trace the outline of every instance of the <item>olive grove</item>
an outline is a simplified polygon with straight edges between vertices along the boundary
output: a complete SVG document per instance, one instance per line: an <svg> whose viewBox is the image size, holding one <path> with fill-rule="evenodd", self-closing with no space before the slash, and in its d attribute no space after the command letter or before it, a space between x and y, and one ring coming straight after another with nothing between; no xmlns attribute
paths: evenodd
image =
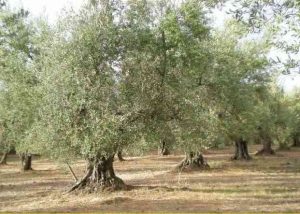
<svg viewBox="0 0 300 214"><path fill-rule="evenodd" d="M1 163L5 163L6 155L13 146L20 155L24 170L31 169L31 153L38 153L62 163L69 163L83 158L86 162L85 175L72 186L70 190L85 189L92 191L103 189L126 189L126 184L114 171L114 159L116 155L122 161L122 150L138 152L142 148L150 151L160 146L162 155L166 155L176 149L185 154L185 158L176 166L176 170L195 169L205 170L210 167L202 152L213 146L221 137L236 148L232 160L248 160L252 158L248 151L248 144L255 141L260 141L263 147L257 154L274 154L273 144L281 145L293 140L293 146L300 146L299 115L299 93L286 97L275 83L280 70L275 62L266 58L273 45L272 36L279 31L266 29L264 34L257 39L249 37L252 27L259 28L262 21L258 15L246 21L240 16L234 16L225 23L223 29L213 29L209 15L210 9L218 5L217 1L184 0L179 5L171 1L97 0L89 0L78 12L70 11L65 12L54 26L49 26L45 20L34 21L27 19L28 13L23 10L13 12L4 2L0 1L0 70L1 77L0 94L0 126L1 138L0 151L4 154ZM239 15L241 10L247 12L253 5L244 3L243 7L233 12Z"/></svg>

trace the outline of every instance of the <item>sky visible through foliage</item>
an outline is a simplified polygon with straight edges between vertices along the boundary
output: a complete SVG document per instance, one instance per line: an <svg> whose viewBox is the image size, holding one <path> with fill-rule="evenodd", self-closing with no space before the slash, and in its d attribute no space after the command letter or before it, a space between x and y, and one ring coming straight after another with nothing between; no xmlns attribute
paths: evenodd
<svg viewBox="0 0 300 214"><path fill-rule="evenodd" d="M48 21L53 24L55 23L62 9L66 8L67 9L73 8L75 11L78 10L85 0L10 0L9 3L12 8L18 8L22 7L29 11L32 17L39 17L39 16L47 18ZM278 84L282 86L286 92L290 92L295 88L300 86L300 75L297 73L293 73L289 75L281 75L278 80ZM223 23L226 18L226 14L216 10L212 18L215 22L215 26L220 27ZM274 57L278 56L283 59L285 56L277 51L273 51L270 55L271 57L274 56Z"/></svg>

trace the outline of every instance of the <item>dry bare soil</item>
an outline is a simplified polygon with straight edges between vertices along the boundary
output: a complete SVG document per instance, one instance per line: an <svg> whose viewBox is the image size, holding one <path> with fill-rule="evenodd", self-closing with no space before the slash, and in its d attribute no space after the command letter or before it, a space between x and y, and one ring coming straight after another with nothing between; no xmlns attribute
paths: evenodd
<svg viewBox="0 0 300 214"><path fill-rule="evenodd" d="M21 211L74 212L100 211L119 212L176 212L231 211L274 211L278 212L289 211L300 211L300 149L293 149L289 151L279 152L274 157L256 157L251 161L229 161L232 149L210 150L205 156L211 166L211 170L183 173L175 173L169 171L184 157L179 155L173 155L166 157L154 155L139 157L128 157L126 162L115 162L116 173L128 184L135 186L130 191L102 192L89 194L79 193L64 193L73 184L72 177L66 167L62 166L43 158L34 160L33 165L34 171L24 173L19 171L19 163L17 157L10 157L8 166L0 166L0 211ZM83 161L79 161L72 166L78 176L82 175L85 167ZM253 153L258 147L251 147L250 149Z"/></svg>

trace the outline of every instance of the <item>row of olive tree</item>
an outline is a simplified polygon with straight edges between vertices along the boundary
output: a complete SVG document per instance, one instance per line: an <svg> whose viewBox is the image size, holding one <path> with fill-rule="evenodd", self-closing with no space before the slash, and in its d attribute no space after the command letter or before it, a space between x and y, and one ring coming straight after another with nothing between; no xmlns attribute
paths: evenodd
<svg viewBox="0 0 300 214"><path fill-rule="evenodd" d="M199 151L207 146L220 131L236 142L240 158L244 158L246 150L246 141L256 128L253 105L257 102L255 88L266 82L262 72L267 65L267 61L259 55L264 53L263 44L238 42L245 35L239 30L243 27L234 22L230 23L226 32L215 32L209 28L201 2L190 0L176 6L164 1L155 3L148 1L90 1L78 14L68 14L61 20L50 39L43 45L50 48L46 50L40 65L43 70L37 75L40 83L39 92L43 97L39 111L40 117L35 124L33 138L27 138L31 142L36 142L38 148L57 159L68 162L72 158L82 157L87 160L87 170L85 176L73 186L72 190L88 187L111 187L115 189L124 187L123 181L114 174L113 163L114 155L125 147L135 150L139 147L140 138L145 140L149 149L159 141L174 137L174 145L186 151L187 157L178 167L206 165ZM223 115L220 119L219 112Z"/></svg>
<svg viewBox="0 0 300 214"><path fill-rule="evenodd" d="M178 5L167 1L149 1L93 0L84 5L78 13L68 12L62 17L55 27L49 27L40 23L35 30L26 19L26 12L14 13L1 6L1 64L0 117L2 137L1 146L5 152L13 145L19 153L24 154L23 159L30 159L30 152L36 152L67 163L78 158L84 158L87 162L86 175L70 189L87 188L96 189L110 187L114 189L123 188L125 183L116 176L113 167L114 155L125 148L129 150L137 151L142 148L156 148L157 142L185 151L187 157L177 166L181 170L186 167L208 167L201 154L202 150L210 147L215 140L221 135L234 142L236 149L233 159L250 159L247 142L256 137L269 143L275 129L284 130L286 121L282 115L272 119L273 112L279 116L278 102L271 90L269 64L265 56L270 47L267 40L250 41L244 38L248 33L246 25L236 21L227 22L225 30L217 31L211 28L204 9L208 6L196 0L187 0Z"/></svg>
<svg viewBox="0 0 300 214"><path fill-rule="evenodd" d="M25 139L30 129L36 118L36 113L39 104L37 101L38 97L36 91L37 80L33 68L34 58L38 53L38 49L34 47L35 39L34 28L26 20L29 13L23 10L15 12L10 10L4 1L0 1L0 71L1 77L0 88L0 116L1 138L0 148L3 153L1 160L1 164L6 163L7 154L14 148L20 154L22 162L22 167L25 171L31 169L31 157L30 148L25 143Z"/></svg>

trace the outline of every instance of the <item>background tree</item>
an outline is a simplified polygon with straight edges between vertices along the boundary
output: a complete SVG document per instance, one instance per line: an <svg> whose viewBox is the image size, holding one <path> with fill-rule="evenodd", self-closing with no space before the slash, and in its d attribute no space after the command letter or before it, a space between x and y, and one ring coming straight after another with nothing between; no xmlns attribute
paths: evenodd
<svg viewBox="0 0 300 214"><path fill-rule="evenodd" d="M29 150L24 143L24 139L33 122L37 106L35 90L36 79L31 69L32 65L32 60L34 56L35 52L32 39L33 32L27 20L28 12L22 9L16 12L10 10L6 4L2 2L0 10L0 52L1 56L0 63L1 82L0 99L0 120L2 133L1 142L5 155L13 146L22 157L22 166L23 170L27 170L31 169L31 155Z"/></svg>
<svg viewBox="0 0 300 214"><path fill-rule="evenodd" d="M259 1L255 0L246 0L242 1L227 1L227 3L232 5L232 10L228 11L230 13L240 22L244 23L248 26L249 32L253 35L259 36L264 34L270 34L269 42L272 47L272 51L268 57L274 68L276 68L281 74L288 75L292 73L298 73L299 61L298 53L299 51L299 35L300 30L299 19L299 2L296 0L284 0L280 1L266 0Z"/></svg>
<svg viewBox="0 0 300 214"><path fill-rule="evenodd" d="M287 97L281 89L274 82L267 87L260 88L257 90L257 94L259 97L259 102L256 109L256 116L258 119L258 127L256 139L263 144L263 148L256 153L256 155L271 155L276 153L274 151L271 146L275 144L279 145L279 148L287 148L289 143L289 139L292 131L293 123L292 113L289 107L289 102Z"/></svg>
<svg viewBox="0 0 300 214"><path fill-rule="evenodd" d="M248 150L247 143L257 128L256 110L255 106L258 102L256 94L256 90L268 81L268 74L265 70L268 65L268 61L263 56L268 48L264 40L256 41L243 40L246 30L244 26L234 21L228 23L226 30L216 35L215 52L214 51L215 60L214 67L209 78L208 91L214 99L211 99L211 105L214 105L219 118L221 130L231 141L235 142L236 151L232 159L251 159Z"/></svg>
<svg viewBox="0 0 300 214"><path fill-rule="evenodd" d="M269 60L272 65L272 72L285 75L296 73L298 73L299 61L298 53L299 51L299 6L299 2L295 0L272 1L266 0L260 1L253 0L249 1L225 1L225 4L230 4L232 5L230 13L240 22L244 23L248 26L249 32L253 37L269 34L269 42L272 51L268 55ZM279 110L277 108L279 115L274 116L281 122L275 126L280 129L281 142L278 142L281 148L288 148L288 142L286 138L290 130L293 125L284 119L290 118L288 117L289 108L287 108L287 100L282 99L278 101ZM297 142L297 138L295 133L295 142ZM284 128L283 124L289 125ZM297 123L297 119L293 121Z"/></svg>
<svg viewBox="0 0 300 214"><path fill-rule="evenodd" d="M200 127L200 112L203 110L198 110L199 104L195 104L194 98L200 99L194 90L198 85L199 79L203 74L209 61L208 40L210 38L209 31L204 14L202 4L197 1L186 1L179 5L173 5L165 0L155 4L146 1L132 2L128 3L133 10L129 11L127 15L132 31L128 33L128 46L122 69L125 73L123 81L123 87L130 93L126 93L126 101L135 103L135 108L139 112L143 112L142 118L144 126L143 135L150 145L156 142L161 142L169 147L172 146L186 150L188 155L190 149L197 147L197 150L201 148L200 140L201 136L197 132L195 127ZM194 133L188 138L184 131L189 128L193 127L193 131L189 130L189 134ZM164 145L161 150L165 151Z"/></svg>
<svg viewBox="0 0 300 214"><path fill-rule="evenodd" d="M285 112L284 116L285 115L287 125L288 126L286 127L290 129L289 134L290 132L290 136L289 136L292 142L292 146L294 147L298 147L300 146L300 142L299 137L300 137L300 133L299 120L300 122L299 114L300 110L299 105L299 90L298 90L293 93L286 96L285 99L281 99L284 101L282 102L285 108L284 110ZM288 140L286 140L285 143L288 143ZM287 146L288 145L285 145L285 149Z"/></svg>

